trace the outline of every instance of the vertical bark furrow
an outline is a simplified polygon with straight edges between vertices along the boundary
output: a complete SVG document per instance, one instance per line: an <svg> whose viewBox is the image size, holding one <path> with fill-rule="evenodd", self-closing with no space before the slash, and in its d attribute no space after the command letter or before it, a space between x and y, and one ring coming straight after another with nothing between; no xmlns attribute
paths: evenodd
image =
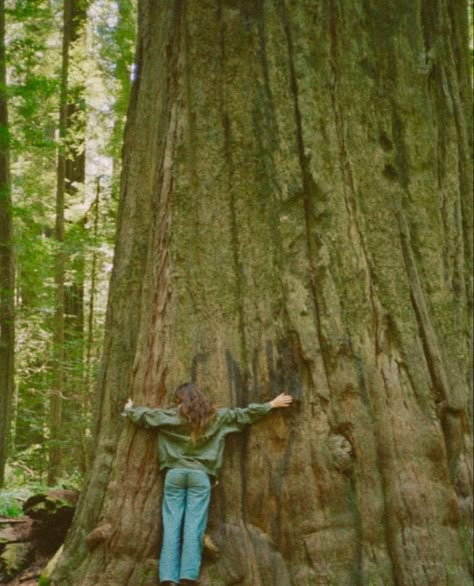
<svg viewBox="0 0 474 586"><path fill-rule="evenodd" d="M413 306L414 314L416 317L425 354L426 363L431 374L433 386L437 393L436 402L446 401L449 405L461 407L455 395L453 398L447 379L442 358L439 353L439 344L430 320L416 266L411 248L409 230L403 211L400 211L398 218L400 229L400 240L410 284L411 294L411 299Z"/></svg>
<svg viewBox="0 0 474 586"><path fill-rule="evenodd" d="M344 137L345 124L338 93L340 75L339 70L338 41L338 15L336 2L331 0L329 4L329 28L330 50L330 64L333 77L331 96L337 137L339 149L339 163L343 180L343 190L346 207L350 223L351 237L364 268L372 315L372 335L375 346L375 353L379 353L378 342L379 338L378 329L379 318L377 308L380 304L374 299L373 284L374 280L371 273L370 264L361 229L359 223L357 205L357 195L355 183L350 161Z"/></svg>
<svg viewBox="0 0 474 586"><path fill-rule="evenodd" d="M228 111L227 99L225 91L226 61L226 44L225 23L223 15L224 3L219 0L217 8L217 17L219 24L219 46L220 52L219 56L220 72L220 111L222 123L224 154L226 165L226 178L230 217L230 229L233 258L233 272L235 284L235 296L238 314L238 325L242 363L247 363L247 346L245 330L246 317L242 299L242 289L244 280L243 265L240 252L241 248L239 236L240 232L238 222L238 216L236 206L236 196L234 190L234 163L232 155L232 131ZM236 398L243 404L247 402L248 393L247 392L246 373L244 373L244 379L241 391Z"/></svg>
<svg viewBox="0 0 474 586"><path fill-rule="evenodd" d="M320 357L321 365L325 376L327 389L330 393L331 386L326 357L328 347L325 343L321 328L321 316L320 303L318 299L318 286L316 280L317 270L315 264L317 256L311 228L313 212L312 205L312 198L316 195L305 149L302 126L302 118L298 100L298 87L294 65L294 58L290 26L287 11L284 0L279 0L279 8L286 40L287 55L291 93L294 108L295 138L302 185L302 196L304 212L305 230L306 259L308 270L307 279L313 305L313 318L318 338L318 345L317 352Z"/></svg>

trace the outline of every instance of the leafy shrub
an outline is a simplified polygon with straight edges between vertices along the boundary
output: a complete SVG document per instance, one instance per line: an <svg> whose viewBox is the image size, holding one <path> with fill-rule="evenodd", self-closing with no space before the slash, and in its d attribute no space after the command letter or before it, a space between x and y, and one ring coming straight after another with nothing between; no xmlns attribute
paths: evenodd
<svg viewBox="0 0 474 586"><path fill-rule="evenodd" d="M22 491L11 490L13 491L0 491L0 516L7 517L19 517L23 515L22 508L22 502L24 498L23 494L18 494L24 492Z"/></svg>

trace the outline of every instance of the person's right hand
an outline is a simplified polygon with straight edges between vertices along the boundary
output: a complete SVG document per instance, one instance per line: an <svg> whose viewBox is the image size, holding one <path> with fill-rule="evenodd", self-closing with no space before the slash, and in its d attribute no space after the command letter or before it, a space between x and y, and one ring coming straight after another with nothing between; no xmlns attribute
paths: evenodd
<svg viewBox="0 0 474 586"><path fill-rule="evenodd" d="M133 402L131 398L129 398L126 403L124 408L125 410L130 409L133 407Z"/></svg>
<svg viewBox="0 0 474 586"><path fill-rule="evenodd" d="M278 408L289 407L293 401L293 397L291 395L284 393L280 393L278 396L273 399L270 403L273 409Z"/></svg>

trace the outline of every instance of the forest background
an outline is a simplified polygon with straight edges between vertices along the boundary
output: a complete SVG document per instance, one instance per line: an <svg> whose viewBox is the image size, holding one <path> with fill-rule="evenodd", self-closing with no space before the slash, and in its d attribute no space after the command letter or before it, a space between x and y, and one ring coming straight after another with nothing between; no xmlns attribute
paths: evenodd
<svg viewBox="0 0 474 586"><path fill-rule="evenodd" d="M1 263L0 438L0 485L7 487L0 495L0 514L20 513L22 499L45 484L79 487L92 457L93 396L103 331L106 300L112 262L123 129L131 82L136 28L136 8L133 0L104 0L74 4L76 13L71 12L72 3L50 0L19 0L0 3L2 44L0 154L0 229Z"/></svg>

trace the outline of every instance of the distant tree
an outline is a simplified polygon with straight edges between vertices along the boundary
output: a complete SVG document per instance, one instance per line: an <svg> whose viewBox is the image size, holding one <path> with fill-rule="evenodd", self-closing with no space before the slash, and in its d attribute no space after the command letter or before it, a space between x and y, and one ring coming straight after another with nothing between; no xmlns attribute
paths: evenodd
<svg viewBox="0 0 474 586"><path fill-rule="evenodd" d="M352 2L289 0L216 3L140 0L135 84L126 126L117 241L109 301L97 416L96 455L65 549L51 581L55 586L133 586L155 584L160 531L159 508L161 489L154 433L129 426L119 415L130 394L137 404L162 405L177 383L195 379L220 405L264 401L281 389L293 394L297 403L290 413L276 414L229 444L222 480L215 491L209 529L222 550L220 559L204 568L203 582L214 585L404 584L471 585L472 438L471 407L472 226L471 103L466 2Z"/></svg>
<svg viewBox="0 0 474 586"><path fill-rule="evenodd" d="M136 0L118 0L110 2L109 11L105 12L103 19L98 25L98 50L102 66L108 73L107 78L116 97L114 101L114 125L109 146L109 150L116 165L114 169L120 170L121 154L125 117L129 100L132 81L132 73L136 36ZM112 6L116 10L116 21L111 24L110 13Z"/></svg>
<svg viewBox="0 0 474 586"><path fill-rule="evenodd" d="M13 226L11 193L9 144L9 131L7 97L5 34L5 11L4 0L0 0L0 487L3 486L6 461L8 454L8 442L11 417L14 379L14 340L15 336L14 313L14 297L15 283L13 241Z"/></svg>
<svg viewBox="0 0 474 586"><path fill-rule="evenodd" d="M67 204L67 197L76 193L78 185L83 185L85 180L85 107L83 94L84 90L82 83L73 84L70 76L71 52L74 45L84 32L87 4L87 0L64 0L64 17L59 126L60 147L58 151L55 237L58 248L56 255L55 274L56 300L55 299L53 382L51 397L51 423L48 474L48 484L55 484L61 469L61 446L65 438L64 429L63 398L67 393L67 363L82 363L84 318L83 256L79 251L70 285L66 286L66 273L68 266L68 253L65 241L65 208ZM83 225L81 220L77 226Z"/></svg>
<svg viewBox="0 0 474 586"><path fill-rule="evenodd" d="M15 311L16 332L14 405L10 438L12 474L36 474L38 479L45 472L47 461L47 446L45 432L48 426L48 408L47 394L51 388L51 374L49 366L51 350L52 318L54 303L53 268L54 248L53 240L56 137L60 59L60 32L54 4L46 0L7 3L7 64L9 84L10 155L11 161L11 191L15 228L14 239L16 272Z"/></svg>

